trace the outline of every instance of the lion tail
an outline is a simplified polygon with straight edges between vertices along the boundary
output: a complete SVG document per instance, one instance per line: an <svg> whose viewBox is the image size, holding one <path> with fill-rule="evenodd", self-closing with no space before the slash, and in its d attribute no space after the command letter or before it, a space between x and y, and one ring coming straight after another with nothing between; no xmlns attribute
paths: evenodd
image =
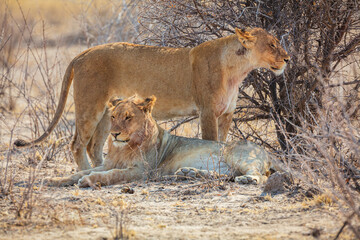
<svg viewBox="0 0 360 240"><path fill-rule="evenodd" d="M45 140L50 134L52 132L59 121L65 107L67 98L72 81L73 80L74 72L73 66L76 58L71 61L71 62L67 68L64 76L63 79L59 102L54 117L47 130L38 138L32 141L26 141L21 139L17 139L13 144L17 147L26 147L34 145L39 143Z"/></svg>

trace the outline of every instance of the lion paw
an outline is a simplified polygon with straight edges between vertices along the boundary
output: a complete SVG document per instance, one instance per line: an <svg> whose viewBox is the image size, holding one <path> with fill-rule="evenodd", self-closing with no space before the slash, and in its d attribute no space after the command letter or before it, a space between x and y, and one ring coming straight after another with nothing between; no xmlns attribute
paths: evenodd
<svg viewBox="0 0 360 240"><path fill-rule="evenodd" d="M191 178L193 179L198 178L203 178L208 176L209 175L209 171L205 170L200 170L195 168L189 167L184 167L179 169L175 172L175 176L180 180L183 180Z"/></svg>
<svg viewBox="0 0 360 240"><path fill-rule="evenodd" d="M101 177L100 179L101 174L99 173L91 173L90 175L86 175L79 179L78 184L79 187L81 188L90 187L93 189L97 189L97 190L101 189L101 186L107 184L102 184L101 181Z"/></svg>
<svg viewBox="0 0 360 240"><path fill-rule="evenodd" d="M53 180L58 178L44 178L42 182L44 186L52 186L50 187L55 186L57 186L56 182Z"/></svg>
<svg viewBox="0 0 360 240"><path fill-rule="evenodd" d="M81 188L90 187L94 185L94 184L91 179L90 175L87 175L83 176L83 177L79 179L78 184L79 187Z"/></svg>
<svg viewBox="0 0 360 240"><path fill-rule="evenodd" d="M254 176L246 175L241 175L243 176L239 176L235 177L235 182L241 184L258 184L259 182L259 181L258 177Z"/></svg>

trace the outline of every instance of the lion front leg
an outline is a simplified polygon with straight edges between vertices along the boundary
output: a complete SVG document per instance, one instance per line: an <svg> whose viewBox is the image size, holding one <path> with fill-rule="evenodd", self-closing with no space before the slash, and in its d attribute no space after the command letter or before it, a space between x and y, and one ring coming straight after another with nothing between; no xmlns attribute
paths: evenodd
<svg viewBox="0 0 360 240"><path fill-rule="evenodd" d="M218 124L219 140L223 142L226 142L227 135L231 125L233 114L233 112L229 113L226 113L220 116L218 120Z"/></svg>
<svg viewBox="0 0 360 240"><path fill-rule="evenodd" d="M100 166L95 168L78 172L78 173L68 176L64 177L60 177L50 178L44 180L44 184L48 186L54 186L58 187L71 186L77 183L78 183L79 179L80 179L84 176L89 174L94 171L103 171L105 170L104 166Z"/></svg>
<svg viewBox="0 0 360 240"><path fill-rule="evenodd" d="M213 111L209 109L205 109L201 111L200 115L200 119L202 134L202 139L209 140L218 141L218 120L214 112L215 111Z"/></svg>
<svg viewBox="0 0 360 240"><path fill-rule="evenodd" d="M78 182L79 187L93 187L97 185L95 184L107 185L111 185L123 182L130 182L132 181L141 179L143 176L143 172L140 168L136 167L130 167L132 168L122 169L114 169L102 172L92 172L91 174L83 176Z"/></svg>
<svg viewBox="0 0 360 240"><path fill-rule="evenodd" d="M49 178L44 180L44 185L54 187L60 187L71 186L77 183L76 179L74 179L72 175L70 176L65 177L61 177Z"/></svg>

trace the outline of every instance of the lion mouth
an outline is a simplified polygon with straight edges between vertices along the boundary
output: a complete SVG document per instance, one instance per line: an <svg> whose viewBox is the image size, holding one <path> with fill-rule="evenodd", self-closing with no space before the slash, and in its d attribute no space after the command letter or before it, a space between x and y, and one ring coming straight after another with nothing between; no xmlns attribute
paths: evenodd
<svg viewBox="0 0 360 240"><path fill-rule="evenodd" d="M284 71L284 68L271 67L271 69L275 74L277 76L281 75Z"/></svg>
<svg viewBox="0 0 360 240"><path fill-rule="evenodd" d="M279 70L280 70L280 68L272 67L271 68L271 69L276 71Z"/></svg>
<svg viewBox="0 0 360 240"><path fill-rule="evenodd" d="M126 143L130 141L130 139L124 140L114 139L114 142L117 142Z"/></svg>

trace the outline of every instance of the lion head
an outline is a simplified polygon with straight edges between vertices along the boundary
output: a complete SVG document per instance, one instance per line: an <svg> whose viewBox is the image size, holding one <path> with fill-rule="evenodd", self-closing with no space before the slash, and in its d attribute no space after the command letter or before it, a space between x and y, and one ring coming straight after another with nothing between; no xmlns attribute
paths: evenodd
<svg viewBox="0 0 360 240"><path fill-rule="evenodd" d="M255 63L259 66L270 69L277 75L282 74L290 58L287 53L280 44L279 40L270 34L266 31L260 28L255 28L248 31L239 29L236 29L236 34L240 42L245 49L252 51L252 57L251 61Z"/></svg>
<svg viewBox="0 0 360 240"><path fill-rule="evenodd" d="M156 96L152 96L144 99L136 95L131 97L124 100L116 99L118 100L113 100L110 104L111 120L111 124L110 137L114 145L115 144L127 143L132 147L141 145L145 141L148 136L152 136L152 131L155 125L156 124L151 115L152 110L156 100Z"/></svg>

